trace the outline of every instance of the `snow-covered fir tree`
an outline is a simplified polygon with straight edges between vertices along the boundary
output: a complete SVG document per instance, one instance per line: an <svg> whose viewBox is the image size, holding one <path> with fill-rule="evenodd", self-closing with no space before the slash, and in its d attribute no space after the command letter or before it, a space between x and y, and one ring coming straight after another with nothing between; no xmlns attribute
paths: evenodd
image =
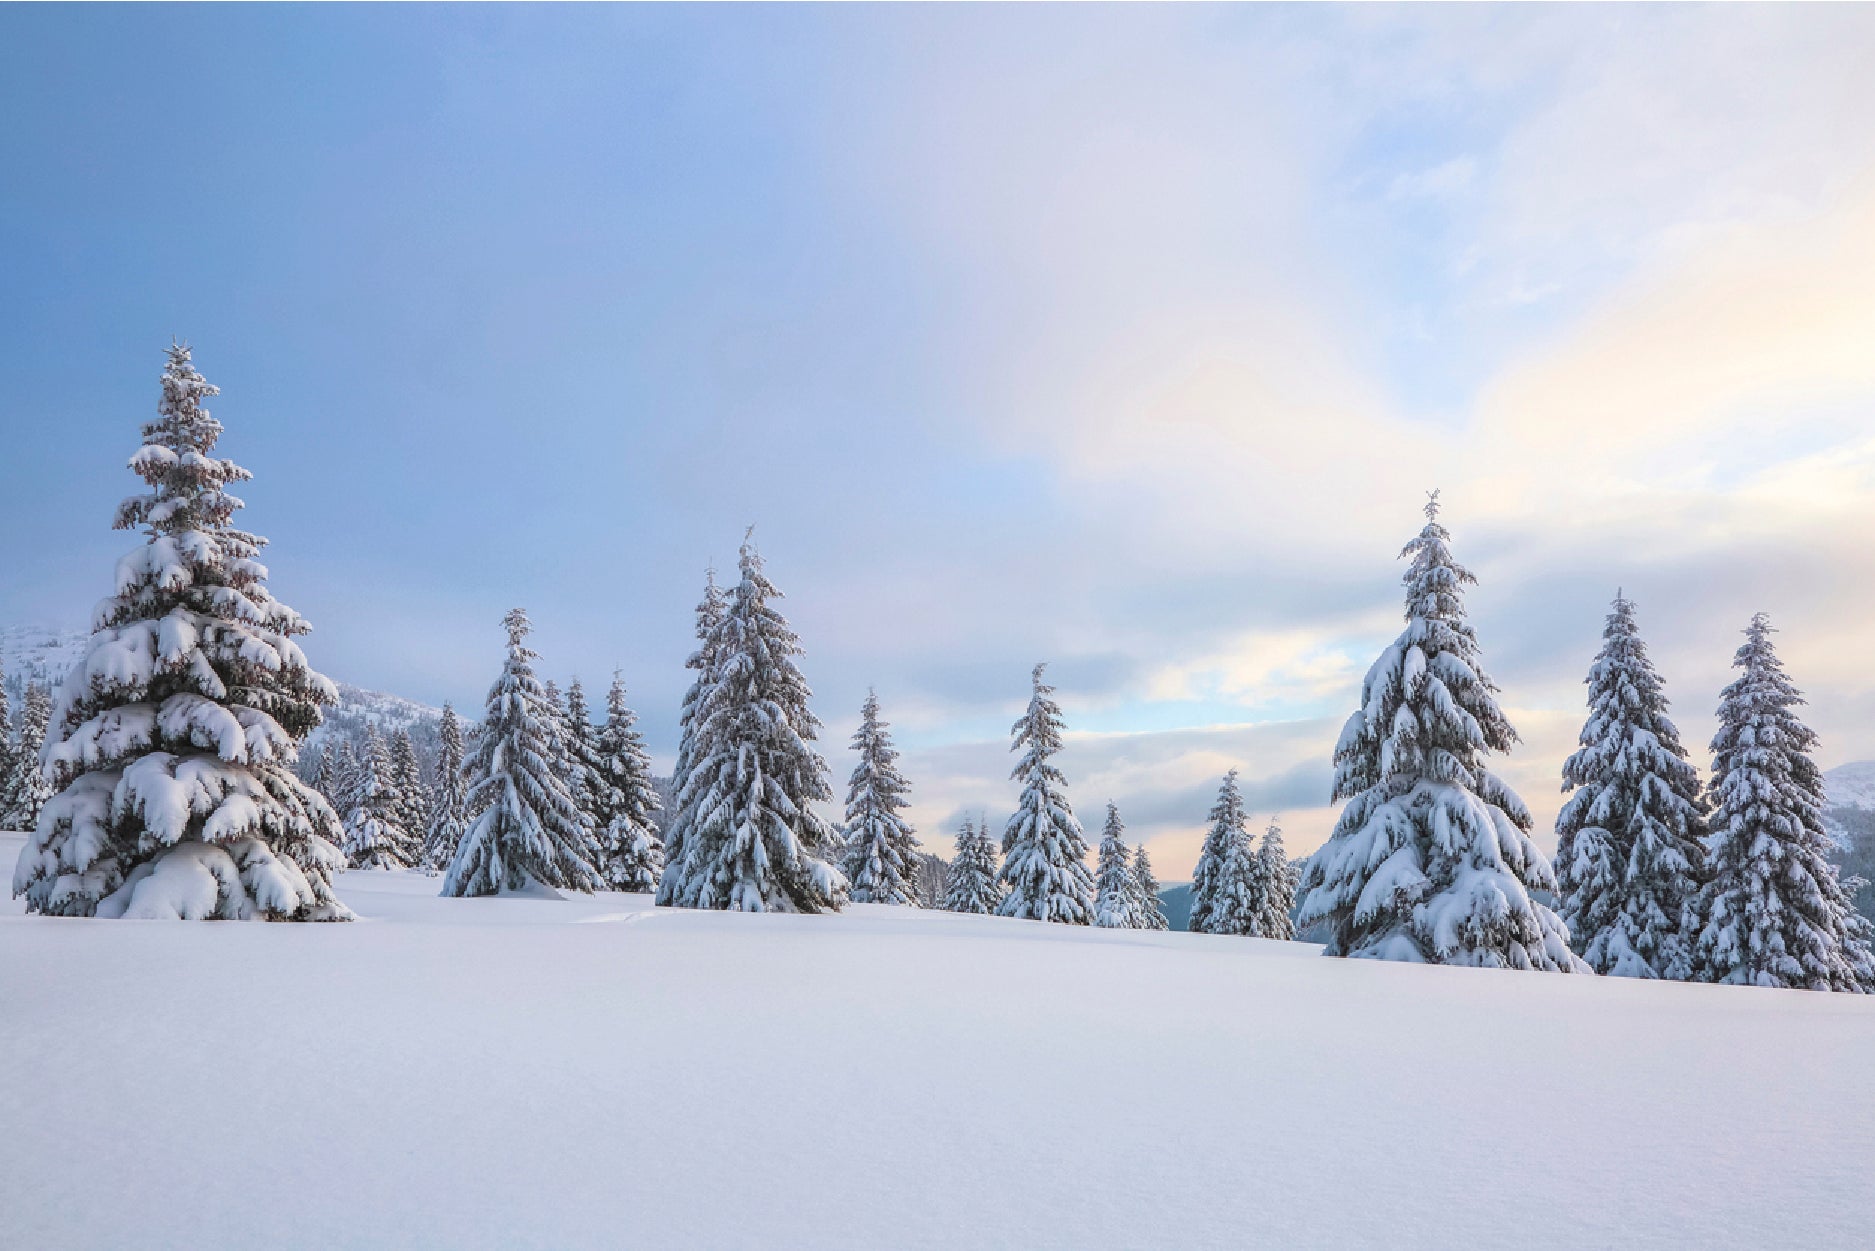
<svg viewBox="0 0 1875 1251"><path fill-rule="evenodd" d="M399 823L420 845L429 824L431 801L428 787L424 780L416 749L407 728L399 728L389 741L392 778L399 802Z"/></svg>
<svg viewBox="0 0 1875 1251"><path fill-rule="evenodd" d="M1264 835L1258 854L1258 892L1259 913L1255 932L1262 937L1286 941L1296 937L1291 913L1295 904L1296 877L1285 853L1282 831L1273 818Z"/></svg>
<svg viewBox="0 0 1875 1251"><path fill-rule="evenodd" d="M636 715L626 702L626 689L616 671L607 695L607 718L594 743L588 778L595 819L604 822L598 828L601 849L599 869L610 889L649 893L657 888L664 864L664 849L655 826L655 815L662 805L652 780L649 756L636 726Z"/></svg>
<svg viewBox="0 0 1875 1251"><path fill-rule="evenodd" d="M10 698L6 685L4 664L0 664L0 829L10 828L5 820L6 808L5 795L11 790L15 756L13 745L14 726L10 710Z"/></svg>
<svg viewBox="0 0 1875 1251"><path fill-rule="evenodd" d="M1124 841L1124 826L1115 804L1110 801L1107 806L1107 817L1098 851L1095 881L1095 925L1107 928L1142 928L1137 887L1133 875L1129 848Z"/></svg>
<svg viewBox="0 0 1875 1251"><path fill-rule="evenodd" d="M1016 810L1005 827L1002 846L1003 862L999 877L1007 892L998 909L1001 916L1083 925L1093 921L1093 882L1085 861L1088 848L1065 792L1065 777L1052 760L1061 749L1064 722L1051 687L1043 683L1044 664L1037 664L1032 671L1032 698L1024 715L1013 724L1011 750L1023 752L1010 777L1024 784Z"/></svg>
<svg viewBox="0 0 1875 1251"><path fill-rule="evenodd" d="M958 835L943 906L946 911L975 914L993 914L1002 900L1002 890L997 877L997 850L990 836L970 819L966 817Z"/></svg>
<svg viewBox="0 0 1875 1251"><path fill-rule="evenodd" d="M1248 844L1247 816L1238 782L1238 770L1232 769L1226 774L1208 818L1211 824L1194 870L1189 930L1198 933L1236 933L1236 920L1220 928L1214 922L1218 898L1226 883L1226 871L1237 848Z"/></svg>
<svg viewBox="0 0 1875 1251"><path fill-rule="evenodd" d="M363 794L367 778L366 764L349 738L334 743L328 740L324 747L325 762L320 790L336 813L349 814L357 805Z"/></svg>
<svg viewBox="0 0 1875 1251"><path fill-rule="evenodd" d="M260 539L229 524L242 502L225 488L251 476L230 460L213 456L222 429L201 403L218 392L194 368L188 347L170 348L156 420L148 423L130 466L150 487L119 505L116 529L144 528L147 542L118 562L113 595L96 608L89 647L62 686L43 760L56 790L16 866L14 886L32 912L73 916L331 920L351 917L332 893L331 876L341 865L338 816L294 771L299 744L337 697L335 687L311 668L294 639L310 627L266 590Z"/></svg>
<svg viewBox="0 0 1875 1251"><path fill-rule="evenodd" d="M595 831L602 831L610 819L610 811L605 811L597 793L599 783L593 775L598 755L598 727L594 725L581 681L576 675L571 681L564 695L562 729L565 736L565 749L573 767L573 794ZM548 683L549 692L553 693L552 683Z"/></svg>
<svg viewBox="0 0 1875 1251"><path fill-rule="evenodd" d="M1207 933L1248 937L1259 937L1266 892L1263 877L1263 865L1253 840L1247 833L1230 844L1213 899Z"/></svg>
<svg viewBox="0 0 1875 1251"><path fill-rule="evenodd" d="M1854 992L1875 992L1875 966L1869 922L1855 913L1827 855L1831 842L1823 827L1823 781L1810 754L1817 737L1793 712L1804 701L1776 654L1767 617L1754 615L1733 663L1742 673L1721 693L1710 790L1714 807L1706 846L1708 878L1691 907L1696 973L1704 980L1733 984Z"/></svg>
<svg viewBox="0 0 1875 1251"><path fill-rule="evenodd" d="M740 551L740 579L706 645L712 669L703 701L697 711L688 777L677 801L685 812L683 884L669 901L678 906L727 910L816 912L841 908L848 896L848 881L828 859L837 852L837 834L813 807L832 798L826 763L813 747L821 724L807 706L811 693L795 660L803 651L797 637L771 601L781 598L751 540L746 539Z"/></svg>
<svg viewBox="0 0 1875 1251"><path fill-rule="evenodd" d="M688 848L693 813L683 800L688 793L696 752L696 734L717 668L713 640L727 609L727 597L716 583L713 566L707 570L704 596L695 609L695 632L699 647L684 662L696 675L684 697L680 714L680 734L672 780L672 808L663 831L665 866L658 883L656 903L668 906L687 894L690 880Z"/></svg>
<svg viewBox="0 0 1875 1251"><path fill-rule="evenodd" d="M466 825L466 815L463 788L464 745L461 724L451 704L446 702L441 713L438 734L437 782L431 805L430 819L425 834L422 864L426 869L437 871L445 870L453 859Z"/></svg>
<svg viewBox="0 0 1875 1251"><path fill-rule="evenodd" d="M51 693L43 683L29 683L25 691L11 754L10 767L0 790L0 829L33 830L44 806L51 797L52 789L39 762L49 726L52 704ZM0 738L5 738L4 727L0 724Z"/></svg>
<svg viewBox="0 0 1875 1251"><path fill-rule="evenodd" d="M1333 799L1346 801L1329 842L1309 859L1300 924L1327 923L1327 955L1463 965L1561 971L1586 970L1570 950L1564 923L1530 892L1556 889L1549 863L1527 834L1533 820L1521 800L1486 767L1488 753L1508 751L1518 738L1495 698L1496 687L1482 669L1476 636L1466 617L1461 590L1476 579L1452 558L1435 491L1426 508L1426 524L1401 553L1412 562L1406 576L1405 629L1372 665L1363 682L1361 707L1348 720L1336 749Z"/></svg>
<svg viewBox="0 0 1875 1251"><path fill-rule="evenodd" d="M1594 971L1607 975L1683 979L1691 975L1691 954L1681 932L1687 904L1698 887L1705 829L1705 804L1697 774L1668 715L1668 700L1636 627L1632 602L1618 594L1607 617L1602 646L1587 676L1589 716L1579 736L1580 748L1563 765L1563 791L1573 793L1558 815L1555 868L1561 894L1559 912L1569 927L1572 947Z"/></svg>
<svg viewBox="0 0 1875 1251"><path fill-rule="evenodd" d="M399 869L413 866L421 855L421 836L404 825L406 804L397 784L397 769L393 753L374 724L367 727L364 753L364 781L355 805L347 815L344 828L344 851L350 867L357 869Z"/></svg>
<svg viewBox="0 0 1875 1251"><path fill-rule="evenodd" d="M1154 874L1145 846L1141 844L1133 851L1132 870L1135 915L1138 920L1137 928L1160 931L1168 930L1169 925L1159 893L1160 885Z"/></svg>
<svg viewBox="0 0 1875 1251"><path fill-rule="evenodd" d="M842 869L850 884L853 902L918 905L916 882L919 845L912 828L902 814L908 803L909 785L900 772L888 724L880 719L877 694L870 690L861 710L863 718L850 743L859 759L850 777L845 812Z"/></svg>
<svg viewBox="0 0 1875 1251"><path fill-rule="evenodd" d="M532 665L537 656L524 642L531 629L526 613L517 607L502 618L509 642L502 672L490 690L480 728L465 773L470 783L464 806L472 816L444 879L443 896L480 896L546 887L590 892L602 885L592 860L596 850L595 839L571 793L565 774L556 771L554 717Z"/></svg>

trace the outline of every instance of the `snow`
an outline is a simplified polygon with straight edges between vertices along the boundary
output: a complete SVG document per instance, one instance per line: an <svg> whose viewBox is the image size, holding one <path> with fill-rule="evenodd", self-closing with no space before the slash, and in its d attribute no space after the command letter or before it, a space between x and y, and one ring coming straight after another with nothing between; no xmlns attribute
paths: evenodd
<svg viewBox="0 0 1875 1251"><path fill-rule="evenodd" d="M29 918L0 903L0 1155L6 1246L184 1248L258 1241L278 1248L892 1247L1854 1247L1875 1224L1874 1000L1856 996L1330 960L1303 943L1067 926L860 904L834 916L651 909L646 896L439 899L434 875L342 873L337 891L364 919L353 925L223 925ZM0 880L22 841L0 834Z"/></svg>
<svg viewBox="0 0 1875 1251"><path fill-rule="evenodd" d="M1855 808L1875 812L1875 761L1860 761L1835 767L1824 774L1825 790L1828 804L1833 808Z"/></svg>

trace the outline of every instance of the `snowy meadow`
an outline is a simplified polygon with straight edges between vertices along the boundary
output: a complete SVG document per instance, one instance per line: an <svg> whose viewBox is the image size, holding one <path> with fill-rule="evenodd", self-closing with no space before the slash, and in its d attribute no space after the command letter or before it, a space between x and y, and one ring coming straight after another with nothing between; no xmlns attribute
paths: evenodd
<svg viewBox="0 0 1875 1251"><path fill-rule="evenodd" d="M437 879L410 871L344 871L335 884L360 921L344 926L186 925L0 917L0 1031L9 1077L0 1087L0 1174L8 1178L7 1245L36 1247L975 1247L1852 1247L1875 1225L1875 1098L1866 1079L1875 1021L1867 998L1320 959L1317 946L1196 934L1113 931L870 904L829 915L762 915L655 908L646 896L603 892L562 901L437 898ZM74 1190L79 1171L111 1178L109 1186ZM0 868L21 842L0 839Z"/></svg>

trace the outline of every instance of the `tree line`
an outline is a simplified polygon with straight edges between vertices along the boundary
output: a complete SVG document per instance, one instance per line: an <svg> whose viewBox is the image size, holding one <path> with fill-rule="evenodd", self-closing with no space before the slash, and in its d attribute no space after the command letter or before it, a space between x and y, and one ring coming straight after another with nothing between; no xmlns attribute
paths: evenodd
<svg viewBox="0 0 1875 1251"><path fill-rule="evenodd" d="M596 725L577 681L564 696L536 676L525 611L506 614L507 654L472 736L446 707L435 789L424 786L409 737L367 731L363 747L323 752L310 782L294 771L300 746L337 695L295 643L307 623L268 592L260 539L232 525L243 468L212 455L222 430L201 402L218 393L174 344L162 377L160 403L129 466L149 487L121 504L114 524L147 540L118 564L116 593L98 607L89 648L61 689L36 756L37 820L13 881L31 911L53 915L344 920L351 915L331 889L339 867L429 867L448 896L606 889L653 891L662 906L821 913L852 903L918 904L919 842L904 816L910 792L876 694L863 704L842 823L820 815L835 800L795 636L752 538L745 535L733 587L705 577L669 805L661 801L619 679ZM1453 558L1434 492L1421 531L1405 548L1405 629L1371 666L1334 753L1337 826L1297 873L1274 822L1256 844L1234 770L1223 781L1193 881L1193 930L1289 939L1292 914L1324 935L1329 956L1859 991L1875 990L1871 931L1827 856L1814 735L1793 712L1803 700L1777 659L1767 618L1753 617L1720 705L1710 784L1698 785L1625 597L1617 595L1589 681L1591 715L1567 764L1555 868L1531 839L1531 813L1488 764L1516 742L1462 603L1473 575ZM1110 803L1094 869L1058 763L1065 723L1038 664L1027 709L1011 728L1019 800L998 841L976 821L959 832L942 902L953 910L1060 923L1155 930L1166 925L1145 847L1128 848L1118 809Z"/></svg>

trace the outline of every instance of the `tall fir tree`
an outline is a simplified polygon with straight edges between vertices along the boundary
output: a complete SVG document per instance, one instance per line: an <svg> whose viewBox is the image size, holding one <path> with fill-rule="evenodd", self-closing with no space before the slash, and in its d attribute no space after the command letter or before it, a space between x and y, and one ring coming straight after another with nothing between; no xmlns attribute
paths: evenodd
<svg viewBox="0 0 1875 1251"><path fill-rule="evenodd" d="M1134 906L1139 928L1147 930L1164 931L1170 927L1159 893L1160 885L1154 874L1145 846L1141 844L1133 851L1132 876L1135 902Z"/></svg>
<svg viewBox="0 0 1875 1251"><path fill-rule="evenodd" d="M598 868L611 889L634 892L651 892L657 888L664 864L664 849L654 822L662 804L652 781L650 759L636 726L636 715L626 702L626 689L616 671L607 695L607 719L596 737L589 777L596 819L604 821L599 828L601 856Z"/></svg>
<svg viewBox="0 0 1875 1251"><path fill-rule="evenodd" d="M1296 876L1285 853L1282 831L1273 818L1264 835L1258 852L1259 914L1256 933L1262 937L1285 941L1292 940L1295 936L1292 914L1295 904Z"/></svg>
<svg viewBox="0 0 1875 1251"><path fill-rule="evenodd" d="M1236 919L1220 926L1217 922L1218 900L1227 885L1227 871L1237 848L1248 844L1247 821L1236 768L1226 774L1208 818L1211 823L1193 874L1192 905L1188 925L1192 933L1237 933Z"/></svg>
<svg viewBox="0 0 1875 1251"><path fill-rule="evenodd" d="M576 675L565 691L563 729L566 740L566 752L573 765L573 795L595 831L602 831L609 822L612 813L603 803L599 792L602 782L594 776L598 763L598 727L594 725L581 681Z"/></svg>
<svg viewBox="0 0 1875 1251"><path fill-rule="evenodd" d="M437 781L425 836L422 865L432 871L443 871L453 859L466 825L466 815L463 788L464 743L460 721L451 704L446 702L442 710L438 733Z"/></svg>
<svg viewBox="0 0 1875 1251"><path fill-rule="evenodd" d="M1596 973L1626 977L1686 979L1692 974L1691 952L1682 931L1686 906L1697 889L1704 857L1705 803L1697 773L1668 714L1668 700L1636 626L1632 602L1618 594L1607 617L1601 648L1587 675L1589 715L1579 737L1580 748L1563 765L1563 790L1572 793L1557 817L1556 873L1560 890L1560 914L1569 926L1572 947Z"/></svg>
<svg viewBox="0 0 1875 1251"><path fill-rule="evenodd" d="M1854 912L1827 854L1831 844L1823 825L1823 779L1810 754L1818 738L1792 710L1805 702L1776 655L1767 616L1754 615L1732 664L1743 672L1721 693L1718 731L1711 744L1713 813L1706 847L1709 878L1691 905L1696 973L1704 980L1734 984L1865 993L1875 992L1875 965L1869 922Z"/></svg>
<svg viewBox="0 0 1875 1251"><path fill-rule="evenodd" d="M946 911L974 914L994 914L1003 897L997 874L997 853L993 840L967 817L956 840L955 851L943 905Z"/></svg>
<svg viewBox="0 0 1875 1251"><path fill-rule="evenodd" d="M669 906L688 894L690 878L689 847L693 813L683 800L689 792L696 754L696 735L717 669L714 638L727 610L727 598L715 580L713 566L707 569L705 593L695 610L695 634L699 645L684 663L695 675L681 705L679 742L672 779L672 809L663 833L665 864L657 889L656 903Z"/></svg>
<svg viewBox="0 0 1875 1251"><path fill-rule="evenodd" d="M1247 937L1260 937L1265 893L1262 864L1253 839L1246 833L1231 842L1220 874L1209 920L1207 933Z"/></svg>
<svg viewBox="0 0 1875 1251"><path fill-rule="evenodd" d="M399 787L394 753L374 723L367 726L363 757L364 781L355 806L347 815L344 828L344 849L349 865L356 869L401 869L413 866L421 855L421 835L405 826L406 804Z"/></svg>
<svg viewBox="0 0 1875 1251"><path fill-rule="evenodd" d="M714 669L696 721L689 776L678 801L686 810L683 889L669 901L679 906L726 910L816 912L839 909L847 899L848 883L829 859L837 849L836 833L813 807L832 798L826 763L814 748L821 722L807 707L811 692L794 659L804 653L797 637L772 601L783 597L768 577L750 538L740 550L740 580L707 644Z"/></svg>
<svg viewBox="0 0 1875 1251"><path fill-rule="evenodd" d="M389 741L392 776L399 802L399 822L403 829L416 840L420 848L429 823L431 800L429 789L423 778L421 766L414 743L407 728L399 728Z"/></svg>
<svg viewBox="0 0 1875 1251"><path fill-rule="evenodd" d="M56 790L16 867L14 886L32 912L72 916L338 920L351 915L331 892L331 876L341 865L338 816L294 771L299 743L320 721L322 707L336 701L336 688L312 669L295 641L309 625L268 592L259 553L265 541L229 524L242 502L225 488L251 476L234 462L212 455L223 430L201 403L218 392L195 370L188 347L170 348L156 417L129 465L151 488L120 504L116 529L144 529L147 542L117 564L114 594L95 609L90 646L62 685L44 760Z"/></svg>
<svg viewBox="0 0 1875 1251"><path fill-rule="evenodd" d="M1085 862L1088 848L1065 792L1066 779L1052 759L1061 751L1064 722L1058 704L1051 698L1054 688L1043 683L1044 664L1037 664L1032 671L1032 696L1025 714L1013 724L1011 750L1023 752L1010 777L1024 784L1015 813L1009 819L1003 836L1000 880L1008 890L998 909L1001 916L1082 925L1093 921L1093 880Z"/></svg>
<svg viewBox="0 0 1875 1251"><path fill-rule="evenodd" d="M1124 826L1115 804L1109 801L1106 820L1098 850L1095 880L1095 925L1106 928L1142 928L1137 887L1132 870L1130 851L1124 840Z"/></svg>
<svg viewBox="0 0 1875 1251"><path fill-rule="evenodd" d="M1426 506L1426 524L1401 554L1412 562L1406 576L1405 629L1371 666L1363 682L1362 705L1348 720L1336 749L1334 799L1347 801L1327 845L1309 859L1300 923L1327 922L1329 955L1445 964L1557 971L1587 970L1569 949L1566 926L1532 891L1555 891L1552 868L1527 833L1533 821L1522 801L1485 765L1489 752L1507 752L1518 738L1495 699L1496 686L1482 669L1476 635L1467 620L1461 590L1476 579L1452 558L1435 491Z"/></svg>
<svg viewBox="0 0 1875 1251"><path fill-rule="evenodd" d="M14 727L10 707L10 698L6 683L4 664L0 664L0 828L9 828L5 822L6 806L4 797L11 788L16 759L13 744Z"/></svg>
<svg viewBox="0 0 1875 1251"><path fill-rule="evenodd" d="M26 686L12 750L11 766L7 775L0 777L0 828L27 831L35 829L41 812L53 793L40 760L50 721L52 705L51 693L44 684L33 682ZM0 729L0 738L4 738L4 729Z"/></svg>
<svg viewBox="0 0 1875 1251"><path fill-rule="evenodd" d="M526 891L537 886L590 892L602 885L591 860L596 850L593 836L571 793L564 773L557 770L554 714L532 667L537 655L524 642L532 627L524 611L517 607L502 618L509 642L502 672L490 690L474 750L465 771L471 781L465 804L471 818L444 879L443 896L477 896Z"/></svg>
<svg viewBox="0 0 1875 1251"><path fill-rule="evenodd" d="M328 739L324 746L327 763L323 771L324 775L321 792L337 814L349 814L358 804L363 794L366 781L365 761L359 755L356 744L348 737L335 741Z"/></svg>
<svg viewBox="0 0 1875 1251"><path fill-rule="evenodd" d="M881 720L877 694L870 690L862 708L862 720L850 743L860 758L850 777L845 812L842 870L850 883L852 902L918 906L917 877L919 845L913 830L902 814L908 803L909 785L900 773L888 723Z"/></svg>

